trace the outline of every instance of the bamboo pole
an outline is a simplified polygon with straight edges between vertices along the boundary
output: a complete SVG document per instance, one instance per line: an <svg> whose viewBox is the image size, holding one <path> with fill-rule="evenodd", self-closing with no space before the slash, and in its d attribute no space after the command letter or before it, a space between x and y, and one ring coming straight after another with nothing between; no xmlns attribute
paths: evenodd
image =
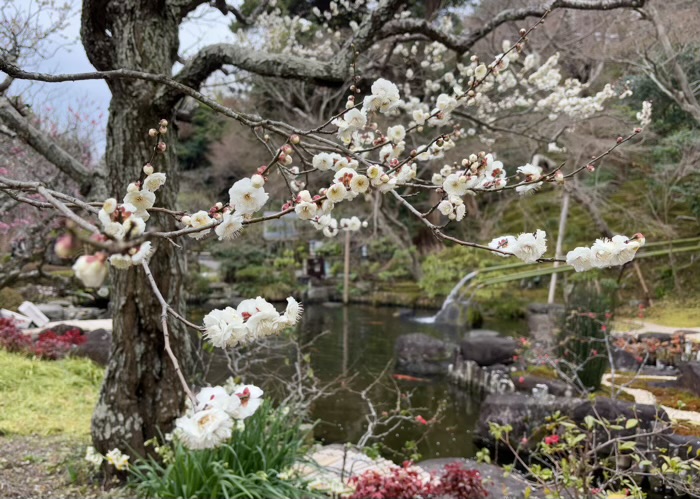
<svg viewBox="0 0 700 499"><path fill-rule="evenodd" d="M343 301L344 304L348 304L349 300L349 284L350 262L350 231L346 229L345 234L344 263L344 278Z"/></svg>
<svg viewBox="0 0 700 499"><path fill-rule="evenodd" d="M562 255L562 249L568 215L569 205L569 200L570 198L568 190L565 190L563 194L562 204L555 253L555 258L559 259ZM551 277L548 298L548 304L553 304L555 299L557 281L558 273L553 273ZM554 262L554 268L559 267L559 262Z"/></svg>

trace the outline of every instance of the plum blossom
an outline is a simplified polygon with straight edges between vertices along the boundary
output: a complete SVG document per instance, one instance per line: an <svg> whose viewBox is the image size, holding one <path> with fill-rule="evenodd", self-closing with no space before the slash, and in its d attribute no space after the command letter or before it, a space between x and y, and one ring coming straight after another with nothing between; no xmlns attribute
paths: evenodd
<svg viewBox="0 0 700 499"><path fill-rule="evenodd" d="M573 250L568 252L566 256L566 263L573 266L576 272L582 272L593 268L591 248L582 247L578 247Z"/></svg>
<svg viewBox="0 0 700 499"><path fill-rule="evenodd" d="M246 419L254 414L263 402L262 398L263 390L254 385L239 385L232 388L233 395L240 399L240 405L233 412L233 418L241 420Z"/></svg>
<svg viewBox="0 0 700 499"><path fill-rule="evenodd" d="M149 175L145 178L143 185L144 189L153 193L166 183L166 174L161 172L157 172Z"/></svg>
<svg viewBox="0 0 700 499"><path fill-rule="evenodd" d="M78 258L72 267L72 269L79 280L81 280L84 286L90 288L99 288L103 283L106 278L108 271L108 267L106 263L107 257L102 253L91 255L84 255Z"/></svg>
<svg viewBox="0 0 700 499"><path fill-rule="evenodd" d="M147 210L153 207L156 198L154 193L148 190L135 190L128 192L124 198L124 203L130 204L134 206L137 210Z"/></svg>
<svg viewBox="0 0 700 499"><path fill-rule="evenodd" d="M371 95L365 97L363 103L363 108L367 111L378 111L382 113L385 113L394 107L398 102L400 98L398 87L393 83L385 79L380 78L373 83L371 87Z"/></svg>
<svg viewBox="0 0 700 499"><path fill-rule="evenodd" d="M229 191L230 203L235 209L235 211L243 215L252 214L261 209L267 201L269 196L262 187L255 187L250 178L244 178L234 183Z"/></svg>
<svg viewBox="0 0 700 499"><path fill-rule="evenodd" d="M546 243L546 233L543 231L538 229L535 233L523 233L518 236L515 244L512 249L512 254L527 263L534 263L545 253L547 248Z"/></svg>
<svg viewBox="0 0 700 499"><path fill-rule="evenodd" d="M176 428L174 434L187 448L195 450L198 449L208 449L216 447L231 437L233 425L233 421L224 410L217 408L211 408L202 411L198 411L191 415L178 418L175 423Z"/></svg>
<svg viewBox="0 0 700 499"><path fill-rule="evenodd" d="M239 234L243 227L243 218L240 214L228 212L229 213L224 213L221 223L215 228L215 232L220 241L233 239Z"/></svg>
<svg viewBox="0 0 700 499"><path fill-rule="evenodd" d="M303 220L310 220L316 216L317 209L317 205L312 202L300 202L295 207L295 211L299 218Z"/></svg>
<svg viewBox="0 0 700 499"><path fill-rule="evenodd" d="M332 169L337 156L340 155L323 152L318 154L313 157L312 164L313 167L321 171L327 171Z"/></svg>
<svg viewBox="0 0 700 499"><path fill-rule="evenodd" d="M128 469L128 463L130 456L123 454L119 449L115 448L107 452L105 459L110 465L114 466L117 470L122 471Z"/></svg>
<svg viewBox="0 0 700 499"><path fill-rule="evenodd" d="M233 347L240 343L245 341L248 333L248 328L244 323L244 319L237 310L227 306L224 310L215 309L203 318L205 329L204 337L215 346L221 348Z"/></svg>
<svg viewBox="0 0 700 499"><path fill-rule="evenodd" d="M201 210L191 215L187 220L189 227L194 228L202 228L207 226L213 223L214 221L209 215L208 211ZM201 239L207 235L212 229L207 229L205 230L201 230L197 232L190 233L189 236L195 239Z"/></svg>
<svg viewBox="0 0 700 499"><path fill-rule="evenodd" d="M517 186L515 190L522 195L537 190L543 183L538 181L542 176L542 168L528 163L528 164L518 167L517 172L525 176L524 181L529 183L525 185Z"/></svg>
<svg viewBox="0 0 700 499"><path fill-rule="evenodd" d="M494 239L487 245L491 248L496 250L500 250L502 252L493 252L502 257L509 257L513 252L513 248L517 245L517 240L514 236L506 235Z"/></svg>
<svg viewBox="0 0 700 499"><path fill-rule="evenodd" d="M200 390L196 397L197 405L195 410L200 411L210 409L215 409L222 410L232 417L240 407L241 401L239 397L230 395L225 388L218 386L213 387L206 387Z"/></svg>

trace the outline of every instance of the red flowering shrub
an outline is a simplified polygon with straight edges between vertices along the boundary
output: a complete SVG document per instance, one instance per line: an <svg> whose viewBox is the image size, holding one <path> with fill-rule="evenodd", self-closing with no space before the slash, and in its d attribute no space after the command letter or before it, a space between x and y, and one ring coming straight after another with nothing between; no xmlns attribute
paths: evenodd
<svg viewBox="0 0 700 499"><path fill-rule="evenodd" d="M0 347L10 352L17 353L24 353L35 356L42 359L53 360L59 359L65 357L73 347L82 344L87 341L87 337L78 329L73 329L66 331L63 335L59 335L52 330L46 331L40 334L35 341L28 335L22 333L11 319L0 319Z"/></svg>
<svg viewBox="0 0 700 499"><path fill-rule="evenodd" d="M479 471L465 468L462 463L452 463L446 465L438 484L433 487L431 496L444 496L457 499L482 499L488 496L488 493L484 487Z"/></svg>
<svg viewBox="0 0 700 499"><path fill-rule="evenodd" d="M21 353L30 352L32 345L32 341L30 337L22 333L16 326L12 319L0 318L0 347L10 352L17 353Z"/></svg>
<svg viewBox="0 0 700 499"><path fill-rule="evenodd" d="M448 497L458 499L485 499L488 494L483 484L479 471L465 469L461 463L454 463L446 465L441 474L432 476L430 480L426 480L426 476L421 474L410 462L405 462L402 468L394 468L387 474L381 474L376 471L369 471L359 476L350 479L350 484L356 488L350 499L403 499Z"/></svg>

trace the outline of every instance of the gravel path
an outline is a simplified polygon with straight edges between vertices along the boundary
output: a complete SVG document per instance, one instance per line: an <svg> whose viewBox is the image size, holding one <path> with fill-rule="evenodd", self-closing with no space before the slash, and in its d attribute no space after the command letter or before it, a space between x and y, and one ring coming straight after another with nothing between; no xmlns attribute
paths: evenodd
<svg viewBox="0 0 700 499"><path fill-rule="evenodd" d="M661 405L672 421L684 421L700 425L700 412L681 410ZM635 398L635 402L641 404L656 405L656 398L650 391L635 388L616 386L621 390L631 395ZM641 380L665 380L672 381L678 378L675 376L637 376ZM611 374L605 374L601 383L611 388Z"/></svg>
<svg viewBox="0 0 700 499"><path fill-rule="evenodd" d="M101 484L91 482L86 464L82 459L85 449L85 442L64 437L10 436L12 437L0 437L0 499L23 499L102 498L129 497L123 489L102 490Z"/></svg>

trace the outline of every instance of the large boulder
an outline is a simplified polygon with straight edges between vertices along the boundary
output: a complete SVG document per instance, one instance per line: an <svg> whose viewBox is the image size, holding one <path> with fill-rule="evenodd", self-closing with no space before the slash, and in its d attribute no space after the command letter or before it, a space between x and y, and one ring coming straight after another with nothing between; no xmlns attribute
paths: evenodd
<svg viewBox="0 0 700 499"><path fill-rule="evenodd" d="M579 424L583 424L587 415L613 422L620 419L637 419L639 422L639 429L647 431L654 431L659 423L666 424L670 422L669 416L661 406L633 403L620 400L614 400L604 397L599 397L592 401L584 401L575 407L571 415L572 419ZM622 430L622 434L627 434L631 432L626 430ZM636 429L630 431L634 433Z"/></svg>
<svg viewBox="0 0 700 499"><path fill-rule="evenodd" d="M680 371L681 375L679 379L682 387L697 395L700 395L700 362L689 362L685 363L681 363L678 367Z"/></svg>
<svg viewBox="0 0 700 499"><path fill-rule="evenodd" d="M417 464L427 472L440 474L443 470L445 465L455 463L460 463L467 469L479 471L483 481L484 487L488 492L488 498L494 498L524 499L526 497L527 481L516 472L512 472L508 476L504 476L505 471L500 467L495 465L477 462L471 459L457 458L440 458L423 461ZM528 497L533 499L540 496L534 493Z"/></svg>
<svg viewBox="0 0 700 499"><path fill-rule="evenodd" d="M480 366L490 366L498 364L511 364L516 353L517 346L515 340L510 337L497 336L486 334L479 334L475 335L467 335L460 344L460 351L462 359L474 361Z"/></svg>
<svg viewBox="0 0 700 499"><path fill-rule="evenodd" d="M431 375L447 373L449 365L453 358L456 345L421 333L411 333L397 337L394 349L397 370L416 374Z"/></svg>
<svg viewBox="0 0 700 499"><path fill-rule="evenodd" d="M514 393L510 394L492 394L487 396L482 403L475 433L476 441L494 447L493 437L489 434L489 423L495 423L501 425L510 425L512 429L510 436L512 443L517 446L523 437L531 437L539 427L545 423L545 419L558 411L564 415L571 415L575 407L580 403L580 399L548 396L544 397L535 397L529 394L521 393Z"/></svg>
<svg viewBox="0 0 700 499"><path fill-rule="evenodd" d="M87 341L76 348L76 355L89 358L98 364L104 366L106 366L108 362L110 353L112 338L112 333L104 329L98 329L86 333Z"/></svg>

